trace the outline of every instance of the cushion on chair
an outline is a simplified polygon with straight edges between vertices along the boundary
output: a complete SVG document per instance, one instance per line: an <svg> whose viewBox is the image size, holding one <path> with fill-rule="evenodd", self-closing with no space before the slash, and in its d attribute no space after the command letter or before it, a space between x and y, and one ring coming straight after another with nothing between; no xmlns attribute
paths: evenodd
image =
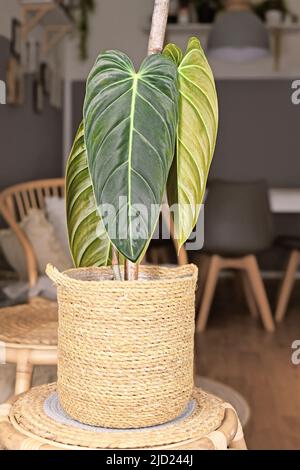
<svg viewBox="0 0 300 470"><path fill-rule="evenodd" d="M54 226L57 237L59 240L66 253L70 256L68 237L66 218L66 203L64 198L56 197L45 197L45 208L46 216L50 223ZM70 257L70 261L72 265L72 263Z"/></svg>
<svg viewBox="0 0 300 470"><path fill-rule="evenodd" d="M57 235L54 226L47 220L43 211L38 209L30 209L27 215L20 224L21 228L23 229L32 245L37 261L39 274L44 274L47 263L51 262L60 270L65 270L72 267L71 258L62 245ZM21 245L15 233L11 230L5 230L0 232L0 241L5 256L7 260L18 273L21 279L25 279L27 276L25 256Z"/></svg>
<svg viewBox="0 0 300 470"><path fill-rule="evenodd" d="M0 244L4 255L9 265L17 272L20 279L24 281L27 277L26 261L23 249L17 237L14 232L10 229L4 229L0 231Z"/></svg>
<svg viewBox="0 0 300 470"><path fill-rule="evenodd" d="M43 211L36 209L31 209L26 219L24 219L24 230L28 237L32 245L37 258L39 273L44 275L46 266L49 262L56 266L60 270L65 270L73 266L72 264L67 252L66 252L61 244L58 235L56 234L55 227L47 220Z"/></svg>

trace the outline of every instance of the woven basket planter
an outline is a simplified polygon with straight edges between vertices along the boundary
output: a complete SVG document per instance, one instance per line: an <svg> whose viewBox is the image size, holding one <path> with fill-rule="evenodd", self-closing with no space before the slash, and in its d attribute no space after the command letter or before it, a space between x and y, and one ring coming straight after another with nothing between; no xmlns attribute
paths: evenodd
<svg viewBox="0 0 300 470"><path fill-rule="evenodd" d="M58 351L58 392L61 404L66 412L74 419L87 424L112 428L137 428L161 424L173 420L183 412L189 402L193 387L194 319L194 301L197 276L197 269L193 264L177 268L163 268L140 266L140 280L124 282L112 280L112 268L87 268L70 270L61 274L54 268L48 265L47 272L58 288L59 320Z"/></svg>

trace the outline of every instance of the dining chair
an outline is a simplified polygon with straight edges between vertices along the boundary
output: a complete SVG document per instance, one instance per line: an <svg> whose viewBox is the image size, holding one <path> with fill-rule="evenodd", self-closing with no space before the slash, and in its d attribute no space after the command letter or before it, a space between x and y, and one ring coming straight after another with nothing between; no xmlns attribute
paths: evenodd
<svg viewBox="0 0 300 470"><path fill-rule="evenodd" d="M244 290L250 311L254 316L260 314L265 329L270 332L274 331L274 323L270 307L256 257L258 253L271 247L273 239L272 214L269 205L267 184L263 181L249 182L244 183L216 180L209 185L207 197L204 207L204 246L203 250L206 260L204 273L200 271L200 277L204 279L203 292L201 297L200 306L196 323L196 330L201 333L205 330L217 282L219 272L224 269L231 269L240 271L242 277Z"/></svg>

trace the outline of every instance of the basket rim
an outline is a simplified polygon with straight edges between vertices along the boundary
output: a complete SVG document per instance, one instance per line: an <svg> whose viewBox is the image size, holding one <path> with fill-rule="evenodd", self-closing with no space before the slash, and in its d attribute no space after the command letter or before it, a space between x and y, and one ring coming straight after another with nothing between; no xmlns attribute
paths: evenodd
<svg viewBox="0 0 300 470"><path fill-rule="evenodd" d="M65 285L71 283L80 286L86 286L87 284L92 287L103 284L107 285L113 282L114 287L130 288L136 286L146 285L148 286L152 285L153 286L159 283L170 284L176 284L181 283L184 281L197 281L198 275L198 267L194 264L191 263L186 265L172 267L143 265L139 266L140 272L148 272L155 271L162 274L155 279L141 279L128 281L109 279L94 280L82 279L77 279L71 276L72 273L95 271L106 273L111 267L110 266L102 267L93 267L75 268L69 269L63 272L59 272L56 268L49 264L47 266L46 272L50 278L58 285ZM167 276L168 271L169 272L177 273L177 276Z"/></svg>

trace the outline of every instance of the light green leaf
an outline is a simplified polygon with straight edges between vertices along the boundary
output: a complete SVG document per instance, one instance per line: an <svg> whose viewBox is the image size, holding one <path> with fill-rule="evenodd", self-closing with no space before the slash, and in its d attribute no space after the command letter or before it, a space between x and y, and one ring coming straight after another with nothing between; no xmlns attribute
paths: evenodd
<svg viewBox="0 0 300 470"><path fill-rule="evenodd" d="M84 108L85 139L87 147L89 168L96 200L102 214L106 212L105 225L111 241L126 258L134 262L142 256L155 228L160 211L160 207L174 153L178 113L177 68L171 60L159 54L147 57L142 64L140 70L136 72L130 59L123 53L116 51L107 51L99 56L88 78Z"/></svg>
<svg viewBox="0 0 300 470"><path fill-rule="evenodd" d="M176 154L168 180L168 199L170 206L177 205L174 214L175 233L180 248L189 237L198 220L200 208L204 197L207 179L215 148L218 125L218 105L217 96L213 74L198 39L192 37L189 41L186 53L182 59L182 51L174 44L166 45L163 54L173 60L178 66L179 100L179 117L176 147Z"/></svg>
<svg viewBox="0 0 300 470"><path fill-rule="evenodd" d="M67 220L70 250L76 267L103 266L110 264L111 244L97 210L87 163L87 155L84 137L84 127L82 122L79 128L67 163L66 182L66 192Z"/></svg>

